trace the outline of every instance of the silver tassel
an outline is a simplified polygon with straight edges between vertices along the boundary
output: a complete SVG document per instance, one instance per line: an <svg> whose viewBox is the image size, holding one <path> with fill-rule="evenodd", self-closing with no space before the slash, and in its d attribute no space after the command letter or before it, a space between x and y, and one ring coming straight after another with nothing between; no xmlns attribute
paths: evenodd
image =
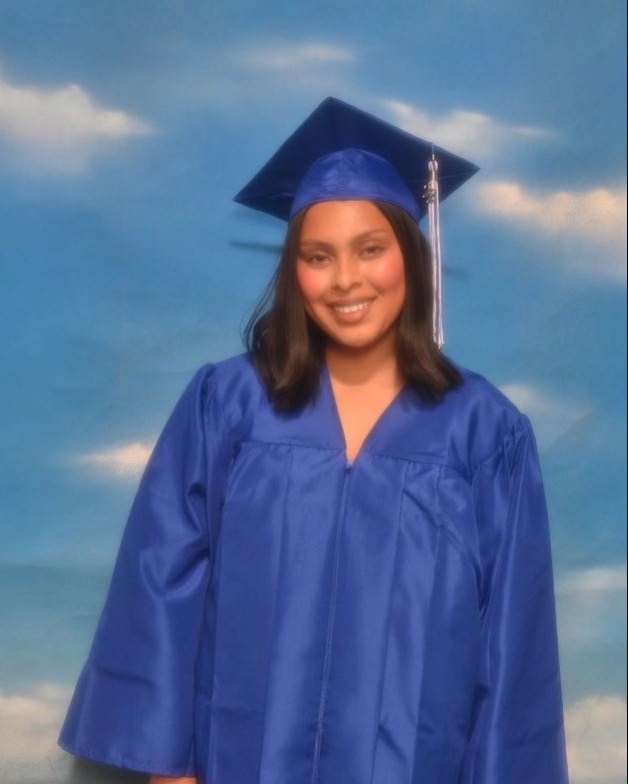
<svg viewBox="0 0 628 784"><path fill-rule="evenodd" d="M425 197L427 205L428 224L432 258L433 296L433 337L439 349L444 343L442 296L442 274L440 228L439 207L439 188L437 175L438 171L438 163L433 153L428 165L430 177L425 189Z"/></svg>

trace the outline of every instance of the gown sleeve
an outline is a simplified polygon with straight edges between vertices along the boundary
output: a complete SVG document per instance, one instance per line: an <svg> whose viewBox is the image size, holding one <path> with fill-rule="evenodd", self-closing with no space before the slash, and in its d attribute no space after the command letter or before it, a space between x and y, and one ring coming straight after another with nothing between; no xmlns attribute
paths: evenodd
<svg viewBox="0 0 628 784"><path fill-rule="evenodd" d="M195 666L212 556L211 535L211 476L219 470L221 437L214 399L214 365L206 364L196 372L176 404L156 444L142 476L123 533L107 595L91 648L74 692L58 740L59 746L75 755L137 771L168 776L194 775L194 716Z"/></svg>
<svg viewBox="0 0 628 784"><path fill-rule="evenodd" d="M568 784L551 547L547 507L536 442L529 419L521 413L519 420L498 450L475 469L472 483L473 499L485 566L482 606L482 650L481 675L476 689L473 730L466 751L461 784Z"/></svg>

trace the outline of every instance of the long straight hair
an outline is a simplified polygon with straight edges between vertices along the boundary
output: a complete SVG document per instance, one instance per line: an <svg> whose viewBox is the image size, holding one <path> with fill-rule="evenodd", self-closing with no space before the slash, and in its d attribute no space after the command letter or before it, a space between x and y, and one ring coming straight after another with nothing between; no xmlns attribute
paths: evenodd
<svg viewBox="0 0 628 784"><path fill-rule="evenodd" d="M279 264L256 306L244 330L243 340L276 408L283 411L296 410L308 402L316 392L325 359L326 335L306 312L298 284L296 271L300 236L307 207L293 218L287 230ZM463 383L460 372L438 347L432 334L432 276L429 244L418 226L404 210L387 202L373 201L389 222L401 249L404 261L406 284L406 297L398 318L397 341L397 356L400 370L408 382L426 401L439 402L449 390Z"/></svg>

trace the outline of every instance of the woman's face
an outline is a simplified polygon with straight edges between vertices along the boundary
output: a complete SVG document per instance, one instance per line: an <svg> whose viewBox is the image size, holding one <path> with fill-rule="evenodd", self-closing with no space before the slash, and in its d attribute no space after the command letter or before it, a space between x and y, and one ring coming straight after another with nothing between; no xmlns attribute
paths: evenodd
<svg viewBox="0 0 628 784"><path fill-rule="evenodd" d="M389 337L394 330L406 296L405 266L402 251L389 222L373 203L363 200L319 202L308 209L302 226L297 263L297 279L307 313L329 338L343 346L354 348L368 348Z"/></svg>

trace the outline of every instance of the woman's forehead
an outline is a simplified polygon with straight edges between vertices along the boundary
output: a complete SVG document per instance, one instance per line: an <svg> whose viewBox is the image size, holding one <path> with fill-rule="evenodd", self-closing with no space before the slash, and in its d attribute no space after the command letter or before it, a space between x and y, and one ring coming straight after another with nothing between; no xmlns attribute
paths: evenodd
<svg viewBox="0 0 628 784"><path fill-rule="evenodd" d="M309 207L304 215L301 231L301 239L305 240L308 236L322 233L333 236L339 236L377 232L388 232L392 230L388 219L372 201L366 200L331 200L318 202Z"/></svg>

